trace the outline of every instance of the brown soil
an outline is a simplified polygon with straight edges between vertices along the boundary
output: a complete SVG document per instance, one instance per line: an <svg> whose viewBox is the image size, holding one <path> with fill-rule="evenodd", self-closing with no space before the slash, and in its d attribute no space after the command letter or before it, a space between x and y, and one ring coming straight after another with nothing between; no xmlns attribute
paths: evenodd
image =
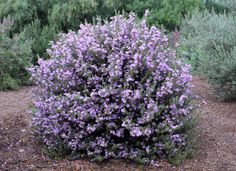
<svg viewBox="0 0 236 171"><path fill-rule="evenodd" d="M31 91L31 87L25 87L18 91L0 92L0 170L18 171L33 170L79 170L83 171L92 170L104 171L108 170L113 171L160 170L167 171L180 170L203 171L207 170L211 171L236 171L236 103L224 103L217 100L211 92L209 86L203 78L195 76L193 80L194 87L194 92L199 96L200 106L197 112L198 124L196 128L198 137L197 146L198 149L196 154L193 158L186 161L177 166L172 166L165 162L160 162L160 168L142 166L117 160L112 160L102 163L96 163L85 160L70 161L66 159L62 160L53 160L43 154L40 146L36 141L31 131L30 113L29 111Z"/></svg>

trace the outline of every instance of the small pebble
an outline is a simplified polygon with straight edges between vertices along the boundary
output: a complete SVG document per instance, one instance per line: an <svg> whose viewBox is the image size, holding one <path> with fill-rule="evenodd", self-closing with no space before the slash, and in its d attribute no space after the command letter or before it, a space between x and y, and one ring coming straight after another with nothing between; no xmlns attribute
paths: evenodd
<svg viewBox="0 0 236 171"><path fill-rule="evenodd" d="M22 153L26 150L23 149L20 149L19 152Z"/></svg>
<svg viewBox="0 0 236 171"><path fill-rule="evenodd" d="M22 129L21 131L22 133L26 132L26 129Z"/></svg>

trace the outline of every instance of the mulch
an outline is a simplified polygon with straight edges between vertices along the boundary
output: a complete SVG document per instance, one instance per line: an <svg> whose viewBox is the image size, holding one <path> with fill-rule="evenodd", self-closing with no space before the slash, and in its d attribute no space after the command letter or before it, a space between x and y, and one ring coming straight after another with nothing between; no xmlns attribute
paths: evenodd
<svg viewBox="0 0 236 171"><path fill-rule="evenodd" d="M88 160L79 160L71 161L67 159L60 160L52 159L43 154L41 146L36 140L32 133L31 126L31 117L29 109L31 102L31 94L32 87L24 87L17 91L0 92L0 171L10 170L11 171L43 170L47 171L50 170L61 171L65 170L76 171L88 171L92 170L105 171L128 171L151 170L161 170L166 171L181 170L202 171L206 170L219 171L236 171L236 102L221 102L211 93L211 89L205 78L195 75L192 82L194 86L193 91L199 96L198 101L199 107L195 113L197 120L196 135L197 133L197 151L193 158L185 161L178 166L174 166L164 161L160 161L159 167L152 167L139 165L119 160L111 160L100 163L92 162Z"/></svg>

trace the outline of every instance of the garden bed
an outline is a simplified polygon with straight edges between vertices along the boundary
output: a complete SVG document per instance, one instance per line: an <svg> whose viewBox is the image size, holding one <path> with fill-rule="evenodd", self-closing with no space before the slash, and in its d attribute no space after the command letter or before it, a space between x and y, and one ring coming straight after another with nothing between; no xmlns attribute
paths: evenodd
<svg viewBox="0 0 236 171"><path fill-rule="evenodd" d="M51 159L42 153L41 145L37 143L31 131L31 122L29 109L31 93L31 87L26 87L16 91L0 92L0 170L157 170L157 168L138 165L118 160L112 160L100 163L96 163L85 160L70 161L66 159L60 160ZM197 112L198 123L197 128L198 132L197 145L198 150L194 157L182 163L178 167L173 166L163 161L160 162L160 170L176 170L180 169L187 170L234 170L236 166L236 103L226 103L218 101L211 92L210 88L205 79L195 75L193 81L194 87L194 92L199 96L199 100L200 107Z"/></svg>

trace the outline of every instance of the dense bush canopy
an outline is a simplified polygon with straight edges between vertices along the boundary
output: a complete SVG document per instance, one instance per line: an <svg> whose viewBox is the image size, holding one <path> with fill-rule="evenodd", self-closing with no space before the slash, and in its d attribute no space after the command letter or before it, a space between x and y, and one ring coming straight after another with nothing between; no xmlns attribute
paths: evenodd
<svg viewBox="0 0 236 171"><path fill-rule="evenodd" d="M193 15L189 16L184 20L183 25L181 30L182 34L182 47L186 48L189 57L196 69L206 75L215 88L215 90L221 99L229 99L236 98L236 44L236 21L234 16L227 14L216 14L214 11L210 12L206 10L205 12L195 11Z"/></svg>
<svg viewBox="0 0 236 171"><path fill-rule="evenodd" d="M26 40L22 41L21 37L17 36L10 38L9 33L10 35L9 31L11 27L14 22L11 18L5 18L1 24L0 22L0 90L11 89L17 88L19 84L28 84L29 74L25 68L30 67L32 58L31 51L31 42Z"/></svg>
<svg viewBox="0 0 236 171"><path fill-rule="evenodd" d="M136 23L135 15L131 13L127 19L119 15L111 18L111 22L102 23L98 21L96 25L85 24L80 26L78 33L72 32L60 35L60 40L52 44L48 52L51 58L47 60L39 59L39 66L31 69L32 78L37 85L36 96L34 103L37 110L33 121L37 134L41 136L45 144L52 150L67 149L79 157L85 156L97 160L112 158L122 158L134 160L144 163L149 162L157 157L172 157L184 150L186 145L185 124L189 118L189 113L192 107L190 103L190 83L189 66L176 59L175 51L169 47L168 39L154 26L149 29L144 19L140 23Z"/></svg>

